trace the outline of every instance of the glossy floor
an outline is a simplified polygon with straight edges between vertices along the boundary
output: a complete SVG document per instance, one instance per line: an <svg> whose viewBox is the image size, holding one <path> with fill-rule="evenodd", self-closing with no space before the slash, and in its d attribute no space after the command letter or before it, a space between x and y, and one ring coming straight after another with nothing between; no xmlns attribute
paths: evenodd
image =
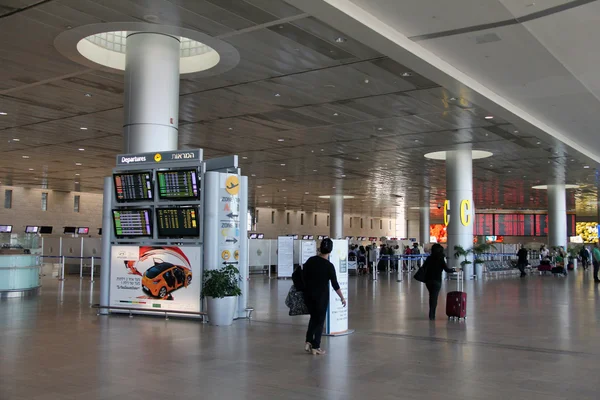
<svg viewBox="0 0 600 400"><path fill-rule="evenodd" d="M256 310L253 322L238 321L230 328L214 327L187 320L120 316L100 317L88 306L97 300L97 288L73 276L62 285L46 278L42 295L36 298L0 301L0 400L83 399L356 399L598 399L597 375L600 352L600 288L593 283L589 272L579 271L565 278L531 276L525 279L509 278L470 283L465 286L469 296L468 321L459 323L448 322L444 315L445 290L455 288L456 282L446 282L441 294L438 320L432 323L425 318L427 293L421 284L382 277L375 283L367 277L350 278L350 324L357 332L351 336L324 339L329 355L318 357L305 354L302 349L306 317L288 317L283 301L291 282L271 280L261 276L252 278L250 297Z"/></svg>

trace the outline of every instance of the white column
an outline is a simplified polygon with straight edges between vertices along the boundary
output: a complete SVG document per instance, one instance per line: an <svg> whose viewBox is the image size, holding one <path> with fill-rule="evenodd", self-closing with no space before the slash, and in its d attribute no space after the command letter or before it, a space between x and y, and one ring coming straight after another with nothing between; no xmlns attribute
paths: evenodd
<svg viewBox="0 0 600 400"><path fill-rule="evenodd" d="M239 194L240 200L239 218L240 230L240 254L238 268L240 272L240 288L242 291L242 295L238 297L238 309L237 307L238 319L247 316L245 311L248 306L249 276L249 245L247 225L248 225L248 176L240 176L240 190Z"/></svg>
<svg viewBox="0 0 600 400"><path fill-rule="evenodd" d="M567 218L566 195L565 183L548 185L548 238L549 246L559 246L567 248Z"/></svg>
<svg viewBox="0 0 600 400"><path fill-rule="evenodd" d="M339 195L331 195L330 200L330 235L329 235L331 239L342 239L343 237L344 212L343 207L343 195Z"/></svg>
<svg viewBox="0 0 600 400"><path fill-rule="evenodd" d="M420 225L419 234L420 232L419 240L419 244L422 245L428 244L430 241L430 192L428 188L423 188L421 194L421 206L419 210L420 214L420 218L419 221Z"/></svg>
<svg viewBox="0 0 600 400"><path fill-rule="evenodd" d="M175 37L163 34L147 32L130 32L127 37L125 80L124 121L124 147L126 153L137 153L178 150L178 143L179 79L180 57L180 40Z"/></svg>
<svg viewBox="0 0 600 400"><path fill-rule="evenodd" d="M103 307L109 306L110 279L111 257L111 241L113 237L113 232L112 225L113 223L112 214L113 181L112 177L104 177L103 203L102 218L102 237L101 258L100 281L100 294L99 305ZM105 315L109 313L107 308L101 308L98 313Z"/></svg>
<svg viewBox="0 0 600 400"><path fill-rule="evenodd" d="M472 153L470 145L464 145L457 149L447 151L446 164L446 186L447 198L449 201L449 212L450 218L447 231L448 241L448 262L451 267L460 267L461 260L454 260L454 246L459 245L466 250L473 248L473 226L474 220L473 207L473 194ZM472 279L474 272L473 264L470 264L465 267L464 275L466 279ZM468 260L472 262L472 256ZM462 219L461 216L461 207L462 209Z"/></svg>

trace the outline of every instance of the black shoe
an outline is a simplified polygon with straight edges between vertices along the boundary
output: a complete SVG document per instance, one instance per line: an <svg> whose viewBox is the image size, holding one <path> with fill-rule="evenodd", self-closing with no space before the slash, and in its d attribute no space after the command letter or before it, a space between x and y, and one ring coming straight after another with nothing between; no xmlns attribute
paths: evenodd
<svg viewBox="0 0 600 400"><path fill-rule="evenodd" d="M595 284L596 283L600 283L600 279L594 279Z"/></svg>
<svg viewBox="0 0 600 400"><path fill-rule="evenodd" d="M526 277L527 275L524 273L523 272L520 276L522 279L522 277Z"/></svg>

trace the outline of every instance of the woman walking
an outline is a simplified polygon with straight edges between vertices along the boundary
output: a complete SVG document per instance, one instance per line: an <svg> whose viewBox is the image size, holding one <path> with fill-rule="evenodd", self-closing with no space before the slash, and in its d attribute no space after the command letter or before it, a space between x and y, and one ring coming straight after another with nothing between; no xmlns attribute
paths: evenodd
<svg viewBox="0 0 600 400"><path fill-rule="evenodd" d="M426 286L429 292L429 319L435 321L437 304L440 290L441 290L442 280L442 271L446 271L448 273L453 273L457 270L448 268L445 260L444 249L441 245L436 243L431 247L431 255L426 260L424 266L426 269L425 280Z"/></svg>
<svg viewBox="0 0 600 400"><path fill-rule="evenodd" d="M304 290L304 294L305 302L310 314L310 319L306 336L305 351L317 355L324 355L325 351L321 349L321 337L323 332L323 328L329 303L329 282L337 294L345 308L346 301L338 283L334 265L329 260L329 255L333 249L333 243L331 239L324 239L320 245L320 255L312 257L308 259L303 268Z"/></svg>

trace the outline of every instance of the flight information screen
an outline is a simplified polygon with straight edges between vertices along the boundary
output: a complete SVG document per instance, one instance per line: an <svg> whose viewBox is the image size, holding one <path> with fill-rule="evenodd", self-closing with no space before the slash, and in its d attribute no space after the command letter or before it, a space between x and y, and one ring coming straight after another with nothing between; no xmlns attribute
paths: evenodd
<svg viewBox="0 0 600 400"><path fill-rule="evenodd" d="M474 232L475 235L485 236L489 235L493 235L494 223L494 214L476 214Z"/></svg>
<svg viewBox="0 0 600 400"><path fill-rule="evenodd" d="M118 237L147 237L152 236L151 219L151 210L147 209L140 209L136 210L113 210L113 214L115 234Z"/></svg>
<svg viewBox="0 0 600 400"><path fill-rule="evenodd" d="M524 214L494 214L494 229L495 235L504 236L524 236Z"/></svg>
<svg viewBox="0 0 600 400"><path fill-rule="evenodd" d="M156 210L157 216L157 223L158 235L162 237L195 237L199 236L199 225L198 212L197 208L159 208Z"/></svg>
<svg viewBox="0 0 600 400"><path fill-rule="evenodd" d="M139 172L137 173L122 173L113 175L114 181L116 198L118 202L126 202L150 200L153 199L152 178L152 172Z"/></svg>
<svg viewBox="0 0 600 400"><path fill-rule="evenodd" d="M536 236L547 236L548 234L548 215L544 214L537 214L539 215L535 215L535 223L536 229L535 227Z"/></svg>
<svg viewBox="0 0 600 400"><path fill-rule="evenodd" d="M158 171L157 175L159 195L160 199L171 199L175 200L182 199L197 199L199 191L198 186L198 174L196 170L172 170L170 171Z"/></svg>
<svg viewBox="0 0 600 400"><path fill-rule="evenodd" d="M572 214L568 214L567 217L567 235L570 236L576 236L576 215Z"/></svg>

